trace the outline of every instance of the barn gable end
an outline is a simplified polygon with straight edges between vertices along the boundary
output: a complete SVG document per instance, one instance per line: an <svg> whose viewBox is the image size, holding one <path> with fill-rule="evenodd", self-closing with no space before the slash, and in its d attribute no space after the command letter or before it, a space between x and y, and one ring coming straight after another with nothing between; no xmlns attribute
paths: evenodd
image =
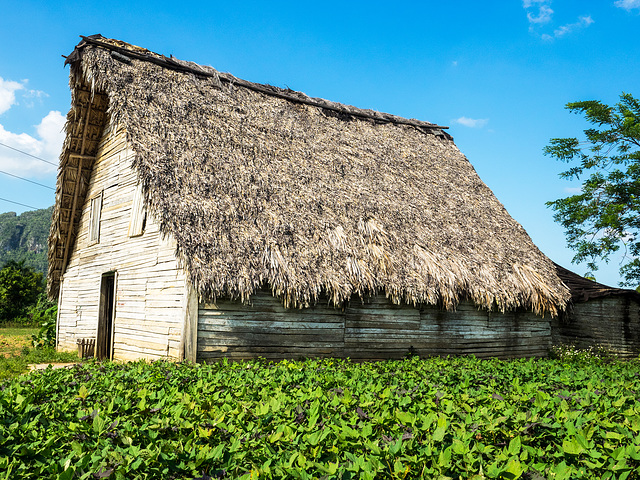
<svg viewBox="0 0 640 480"><path fill-rule="evenodd" d="M74 350L78 339L97 339L96 355L126 360L139 358L158 359L163 357L182 359L184 355L183 332L185 325L187 291L185 274L178 266L175 241L170 237L164 238L159 229L159 225L151 215L146 216L143 235L133 237L129 235L129 226L133 219L131 214L140 214L133 209L138 181L135 171L130 167L134 153L127 145L125 132L121 129L114 131L105 131L96 150L95 160L92 164L78 221L75 241L60 283L58 323L58 347L65 350ZM113 296L105 295L105 279L112 278ZM91 236L92 231L97 232L97 238Z"/></svg>

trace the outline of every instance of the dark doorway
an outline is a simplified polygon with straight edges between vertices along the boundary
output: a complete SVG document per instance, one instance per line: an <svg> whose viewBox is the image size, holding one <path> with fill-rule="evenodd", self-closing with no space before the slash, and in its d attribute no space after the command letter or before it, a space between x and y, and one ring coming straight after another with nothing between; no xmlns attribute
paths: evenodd
<svg viewBox="0 0 640 480"><path fill-rule="evenodd" d="M112 358L113 342L113 328L115 308L115 272L103 274L101 282L100 297L99 314L96 347L96 356L99 360Z"/></svg>

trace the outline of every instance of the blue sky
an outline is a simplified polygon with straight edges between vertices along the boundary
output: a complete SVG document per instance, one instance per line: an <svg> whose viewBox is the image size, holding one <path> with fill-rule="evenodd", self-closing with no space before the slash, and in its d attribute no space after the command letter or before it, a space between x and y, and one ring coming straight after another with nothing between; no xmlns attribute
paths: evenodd
<svg viewBox="0 0 640 480"><path fill-rule="evenodd" d="M623 91L640 97L640 0L559 1L521 0L494 2L461 1L367 2L222 2L168 1L52 2L24 0L0 3L0 142L56 163L62 139L61 128L70 103L67 73L61 55L68 55L79 41L78 35L103 34L164 54L213 66L247 80L300 90L312 96L447 125L457 144L512 216L521 223L541 250L556 261L584 275L585 265L571 265L572 252L566 248L563 231L544 202L574 193L580 184L557 178L564 165L542 155L542 150L551 137L578 136L587 125L581 118L564 110L566 102L595 99L614 104ZM54 203L54 191L5 175L11 173L54 188L56 167L0 146L0 180L0 197L42 209ZM617 285L619 257L595 274L600 282ZM30 210L0 199L0 212Z"/></svg>

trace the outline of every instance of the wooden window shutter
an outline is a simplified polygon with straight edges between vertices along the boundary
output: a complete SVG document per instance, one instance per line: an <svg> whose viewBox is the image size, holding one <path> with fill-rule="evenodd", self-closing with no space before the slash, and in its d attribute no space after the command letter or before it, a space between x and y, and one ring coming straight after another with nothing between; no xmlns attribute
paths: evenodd
<svg viewBox="0 0 640 480"><path fill-rule="evenodd" d="M99 195L91 199L90 212L89 237L89 243L99 243L100 222L102 203L102 191Z"/></svg>
<svg viewBox="0 0 640 480"><path fill-rule="evenodd" d="M138 184L135 191L133 201L131 212L128 235L130 237L138 236L143 234L146 222L146 212L144 206L144 199L141 184Z"/></svg>

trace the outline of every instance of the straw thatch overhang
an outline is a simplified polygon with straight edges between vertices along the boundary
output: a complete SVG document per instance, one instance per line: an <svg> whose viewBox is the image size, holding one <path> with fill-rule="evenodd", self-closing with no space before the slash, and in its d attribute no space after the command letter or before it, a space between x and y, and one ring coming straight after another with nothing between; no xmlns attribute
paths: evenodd
<svg viewBox="0 0 640 480"><path fill-rule="evenodd" d="M477 175L442 126L338 104L275 87L250 83L209 68L167 57L118 41L96 36L84 38L68 59L73 97L58 180L56 208L51 232L49 293L56 295L75 236L97 142L106 123L123 128L135 156L133 165L142 184L147 208L160 223L162 231L175 237L179 255L191 283L205 300L222 296L246 300L266 283L289 307L313 305L323 293L337 306L357 295L384 293L396 303L433 304L450 309L466 298L483 308L503 311L521 308L554 315L563 310L570 296L551 261L541 253Z"/></svg>
<svg viewBox="0 0 640 480"><path fill-rule="evenodd" d="M49 239L48 266L49 292L50 296L56 296L60 277L66 267L69 255L74 243L90 176L98 147L107 118L108 96L92 91L87 85L77 84L72 86L72 107L67 115L66 136L60 161L56 192L56 203L52 216L52 226Z"/></svg>

